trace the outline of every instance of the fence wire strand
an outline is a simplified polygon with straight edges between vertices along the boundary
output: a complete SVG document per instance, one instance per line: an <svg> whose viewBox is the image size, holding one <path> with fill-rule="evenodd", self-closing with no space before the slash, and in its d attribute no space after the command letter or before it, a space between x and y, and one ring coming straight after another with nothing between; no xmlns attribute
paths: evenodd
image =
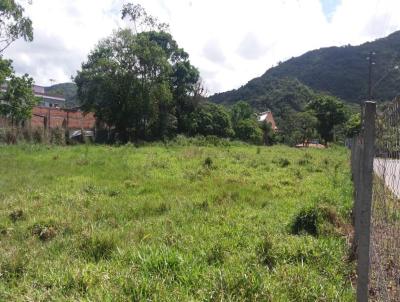
<svg viewBox="0 0 400 302"><path fill-rule="evenodd" d="M376 121L376 136L374 166L374 174L372 208L371 227L371 240L370 253L371 257L370 268L370 277L369 292L371 301L400 301L400 185L400 98L396 98L383 112L378 113Z"/></svg>

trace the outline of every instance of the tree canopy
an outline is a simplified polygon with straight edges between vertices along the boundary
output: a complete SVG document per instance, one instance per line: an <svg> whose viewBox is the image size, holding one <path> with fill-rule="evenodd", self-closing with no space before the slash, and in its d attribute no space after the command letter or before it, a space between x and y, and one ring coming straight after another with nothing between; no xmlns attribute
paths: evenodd
<svg viewBox="0 0 400 302"><path fill-rule="evenodd" d="M33 41L33 29L32 22L29 18L24 15L24 8L14 0L0 0L0 54L13 42L18 39L22 38L26 41Z"/></svg>
<svg viewBox="0 0 400 302"><path fill-rule="evenodd" d="M319 95L307 104L307 109L311 111L314 114L318 121L317 126L317 130L325 143L332 142L334 138L334 134L333 131L335 126L344 123L347 119L347 114L343 102L336 98L332 96L323 95Z"/></svg>
<svg viewBox="0 0 400 302"><path fill-rule="evenodd" d="M195 94L199 77L199 71L190 64L189 56L176 42L168 32L161 30L154 18L150 18L137 6L124 6L123 17L130 16L132 21L139 22L139 18L144 18L141 22L147 22L150 30L141 32L127 28L119 30L99 43L82 66L75 79L78 89L78 96L84 110L95 112L97 118L115 129L119 133L121 140L136 139L157 139L172 135L178 131L179 126L184 124L185 112L188 97Z"/></svg>
<svg viewBox="0 0 400 302"><path fill-rule="evenodd" d="M34 95L32 88L33 83L33 79L26 74L20 78L14 75L10 75L10 79L7 84L7 88L3 95L2 100L4 101L0 105L0 114L10 118L13 124L19 125L24 121L31 117L32 109L38 102Z"/></svg>
<svg viewBox="0 0 400 302"><path fill-rule="evenodd" d="M0 0L0 86L5 85L5 91L0 92L0 114L10 118L13 124L19 124L31 116L31 112L34 105L36 105L37 101L32 90L33 83L33 79L26 74L21 77L16 76L12 66L12 61L3 58L2 53L8 46L18 38L22 38L27 41L33 41L33 32L32 23L30 19L24 15L24 8L14 0Z"/></svg>
<svg viewBox="0 0 400 302"><path fill-rule="evenodd" d="M213 135L223 137L230 137L234 134L231 123L230 117L228 112L223 106L206 102L208 103L203 103L198 106L197 107L194 112L190 114L189 120L188 129L189 134L194 135L200 134L203 135Z"/></svg>

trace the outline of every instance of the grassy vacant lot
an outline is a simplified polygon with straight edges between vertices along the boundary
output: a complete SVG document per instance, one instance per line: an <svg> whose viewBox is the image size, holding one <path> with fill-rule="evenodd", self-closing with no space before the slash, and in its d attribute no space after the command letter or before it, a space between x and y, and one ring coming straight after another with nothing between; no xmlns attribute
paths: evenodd
<svg viewBox="0 0 400 302"><path fill-rule="evenodd" d="M223 147L165 146L158 145L136 148L132 146L115 147L99 146L53 147L33 145L0 147L0 301L56 301L60 300L113 301L349 301L355 299L350 279L354 267L346 262L347 248L343 233L351 204L352 192L346 150L341 148L326 150L300 150L282 147L227 146Z"/></svg>

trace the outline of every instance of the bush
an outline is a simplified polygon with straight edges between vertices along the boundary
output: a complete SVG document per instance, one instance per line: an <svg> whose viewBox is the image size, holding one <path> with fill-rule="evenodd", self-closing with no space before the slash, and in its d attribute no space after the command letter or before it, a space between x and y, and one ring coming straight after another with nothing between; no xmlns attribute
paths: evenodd
<svg viewBox="0 0 400 302"><path fill-rule="evenodd" d="M246 119L240 121L235 128L235 134L236 138L237 138L244 141L255 144L262 144L264 135L262 130L256 120L252 119Z"/></svg>
<svg viewBox="0 0 400 302"><path fill-rule="evenodd" d="M23 128L21 132L22 132L22 136L24 141L27 143L31 143L32 141L32 132L31 130L27 128Z"/></svg>
<svg viewBox="0 0 400 302"><path fill-rule="evenodd" d="M329 206L323 205L320 205L301 209L299 213L295 216L290 226L291 233L296 235L303 234L309 234L315 236L323 235L333 233L336 226L340 225L340 220L337 214L335 209Z"/></svg>
<svg viewBox="0 0 400 302"><path fill-rule="evenodd" d="M11 129L12 130L6 130L5 135L5 143L8 144L16 144L17 142L17 134L15 130Z"/></svg>
<svg viewBox="0 0 400 302"><path fill-rule="evenodd" d="M188 122L187 128L190 135L195 135L199 134L207 136L208 135L213 135L221 137L231 137L233 133L232 127L229 114L226 109L222 106L211 103L206 102L198 106L195 111L191 113L189 117Z"/></svg>
<svg viewBox="0 0 400 302"><path fill-rule="evenodd" d="M61 128L55 128L50 130L50 143L56 145L65 145L66 141L65 136L65 130Z"/></svg>
<svg viewBox="0 0 400 302"><path fill-rule="evenodd" d="M213 164L213 160L209 157L207 157L204 162L203 165L204 167L208 168L212 168Z"/></svg>
<svg viewBox="0 0 400 302"><path fill-rule="evenodd" d="M40 128L35 128L33 131L32 135L32 139L34 143L39 144L43 143L45 141L45 137L44 130Z"/></svg>

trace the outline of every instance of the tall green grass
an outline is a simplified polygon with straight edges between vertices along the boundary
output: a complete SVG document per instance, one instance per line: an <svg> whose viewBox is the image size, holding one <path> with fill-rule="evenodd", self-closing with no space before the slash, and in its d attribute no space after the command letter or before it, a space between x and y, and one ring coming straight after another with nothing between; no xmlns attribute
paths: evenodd
<svg viewBox="0 0 400 302"><path fill-rule="evenodd" d="M351 206L352 192L346 150L341 148L325 150L301 150L280 146L264 148L241 145L226 145L212 147L168 144L139 147L80 146L68 147L25 145L0 147L0 301L56 301L61 300L112 301L354 301L354 291L351 285L352 265L346 261L347 252L345 228Z"/></svg>

